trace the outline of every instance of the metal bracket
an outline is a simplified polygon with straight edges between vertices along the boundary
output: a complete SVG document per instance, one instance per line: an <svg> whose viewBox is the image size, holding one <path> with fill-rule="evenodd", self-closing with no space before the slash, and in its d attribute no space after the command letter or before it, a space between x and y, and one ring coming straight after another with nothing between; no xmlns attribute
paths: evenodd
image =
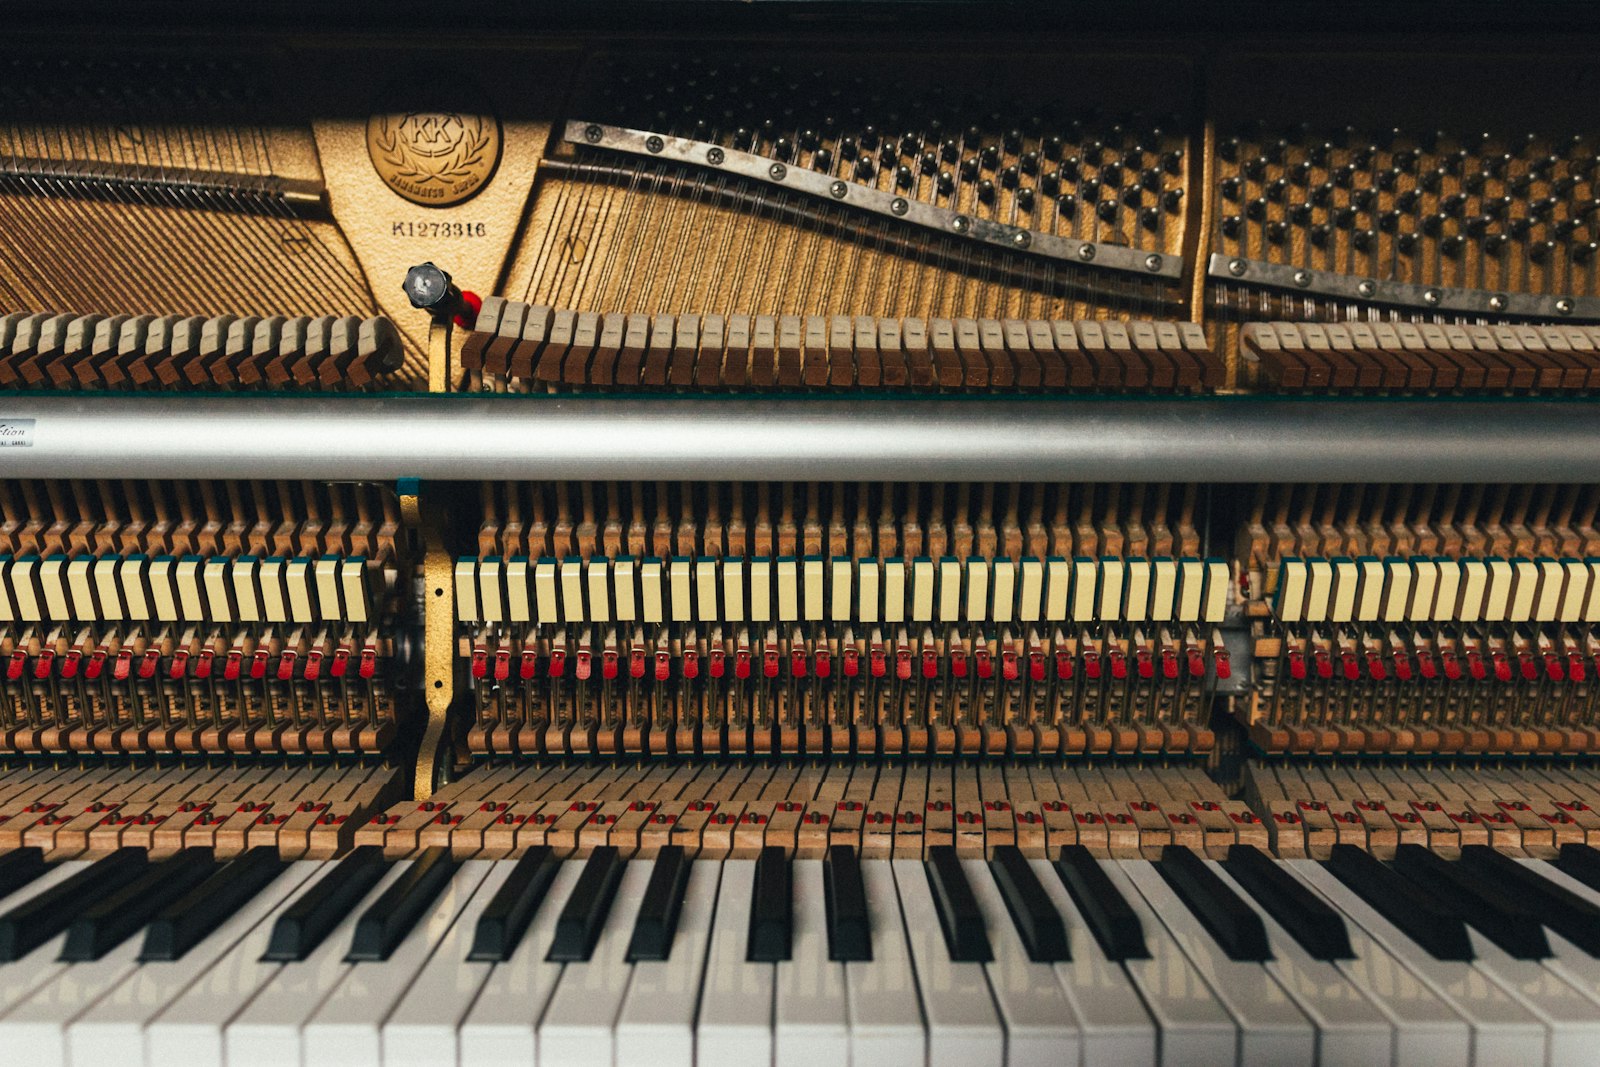
<svg viewBox="0 0 1600 1067"><path fill-rule="evenodd" d="M562 137L566 142L701 167L898 220L955 237L1079 266L1177 282L1182 276L1184 264L1181 256L1059 236L980 218L887 191L706 142L573 119L567 123Z"/></svg>

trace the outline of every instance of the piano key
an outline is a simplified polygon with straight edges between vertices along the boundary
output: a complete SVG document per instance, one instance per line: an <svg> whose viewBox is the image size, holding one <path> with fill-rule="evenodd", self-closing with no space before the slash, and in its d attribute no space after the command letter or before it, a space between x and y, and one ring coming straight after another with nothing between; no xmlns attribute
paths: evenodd
<svg viewBox="0 0 1600 1067"><path fill-rule="evenodd" d="M1538 869L1484 845L1467 845L1461 849L1461 865L1479 875L1510 899L1525 903L1541 923L1593 956L1600 956L1600 907L1579 893L1542 875Z"/></svg>
<svg viewBox="0 0 1600 1067"><path fill-rule="evenodd" d="M600 846L591 853L585 864L578 884L558 917L554 936L548 950L547 959L552 962L571 962L589 959L612 903L623 872L624 862L615 846Z"/></svg>
<svg viewBox="0 0 1600 1067"><path fill-rule="evenodd" d="M928 848L924 868L931 895L947 945L949 956L954 962L971 963L989 962L993 958L982 914L978 908L954 847L949 845L936 845Z"/></svg>
<svg viewBox="0 0 1600 1067"><path fill-rule="evenodd" d="M459 965L464 972L487 967L487 976L460 1027L458 1049L462 1067L496 1067L508 1063L534 1063L536 1056L537 1024L564 965L547 961L544 956L561 913L579 879L582 868L575 862L560 863L545 900L509 960L491 965L469 962Z"/></svg>
<svg viewBox="0 0 1600 1067"><path fill-rule="evenodd" d="M45 890L17 904L0 916L0 962L11 962L19 959L66 930L81 911L140 876L147 868L147 854L143 849L120 850L90 865L75 869L71 876L54 883Z"/></svg>
<svg viewBox="0 0 1600 1067"><path fill-rule="evenodd" d="M1348 935L1341 917L1318 896L1308 889L1263 852L1253 846L1236 844L1231 847L1223 867L1236 883L1243 888L1254 904L1267 913L1316 960L1329 961L1352 958Z"/></svg>
<svg viewBox="0 0 1600 1067"><path fill-rule="evenodd" d="M776 1067L799 1067L812 1061L840 1063L849 1061L848 1021L844 964L829 959L827 939L827 906L823 860L796 859L792 869L792 950L788 958L777 962L776 975L774 1046Z"/></svg>
<svg viewBox="0 0 1600 1067"><path fill-rule="evenodd" d="M1074 1010L1082 1034L1083 1067L1107 1067L1114 1064L1155 1064L1159 1033L1128 973L1107 955L1094 938L1060 878L1046 859L1028 860L1048 900L1062 917L1070 955L1054 965L1055 973Z"/></svg>
<svg viewBox="0 0 1600 1067"><path fill-rule="evenodd" d="M1310 1022L1259 960L1271 957L1261 933L1260 957L1234 959L1221 950L1197 916L1184 906L1178 893L1148 860L1121 860L1120 865L1220 1003L1239 1026L1239 1065L1313 1062L1315 1056L1316 1034ZM1195 863L1220 886L1220 879L1195 856ZM1185 876L1193 873L1186 861L1181 860ZM1260 917L1250 913L1258 926ZM1214 897L1216 885L1207 895Z"/></svg>
<svg viewBox="0 0 1600 1067"><path fill-rule="evenodd" d="M1568 843L1562 846L1554 864L1566 874L1592 889L1600 889L1600 850L1585 844Z"/></svg>
<svg viewBox="0 0 1600 1067"><path fill-rule="evenodd" d="M171 899L184 896L218 869L209 849L193 849L148 867L145 872L113 893L102 897L76 918L68 928L61 954L63 962L85 962L99 959L139 930Z"/></svg>
<svg viewBox="0 0 1600 1067"><path fill-rule="evenodd" d="M541 1062L610 1064L614 1062L613 1035L632 971L625 950L656 861L647 859L628 861L616 889L614 901L606 916L589 958L565 964L538 1028L538 1049Z"/></svg>
<svg viewBox="0 0 1600 1067"><path fill-rule="evenodd" d="M1555 907L1577 912L1600 905L1600 895L1551 865L1538 860L1503 857L1508 863L1516 865L1528 878L1528 891L1536 894L1543 913L1545 900L1562 901ZM1600 958L1565 935L1565 930L1552 924L1553 935L1549 938L1553 956L1545 961L1546 968L1583 993L1591 1000L1600 1000ZM1582 925L1564 922L1567 928L1576 932L1583 929Z"/></svg>
<svg viewBox="0 0 1600 1067"><path fill-rule="evenodd" d="M857 864L863 889L864 929L870 938L866 958L845 963L846 994L850 1024L849 1038L851 1062L889 1067L913 1067L927 1060L927 1035L892 869L888 862L875 861Z"/></svg>
<svg viewBox="0 0 1600 1067"><path fill-rule="evenodd" d="M146 1061L151 1066L181 1062L192 1067L222 1067L224 1060L224 1027L281 968L279 964L261 959L272 937L276 918L339 866L332 861L299 861L291 865L282 880L285 891L268 913L199 976L187 965L171 971L184 976L185 986L153 1007L144 1026Z"/></svg>
<svg viewBox="0 0 1600 1067"><path fill-rule="evenodd" d="M1063 848L1056 864L1058 874L1106 956L1113 961L1150 958L1141 923L1135 910L1112 883L1100 862L1082 845L1068 845Z"/></svg>
<svg viewBox="0 0 1600 1067"><path fill-rule="evenodd" d="M263 870L272 872L273 880L237 902L183 954L181 964L168 960L148 964L141 949L139 963L124 980L75 1019L68 1028L67 1041L71 1062L120 1062L145 1043L151 1022L201 976L207 976L244 939L267 927L268 917L323 865L316 860L272 867L258 861L246 870L258 875ZM214 1023L210 1030L213 1062L221 1062L221 1030ZM153 1043L147 1046L146 1062L153 1064L177 1062L194 1063L191 1059L179 1061L158 1057Z"/></svg>
<svg viewBox="0 0 1600 1067"><path fill-rule="evenodd" d="M421 853L402 877L363 913L357 923L346 960L352 962L386 960L428 910L432 903L450 882L457 869L446 848L431 848Z"/></svg>
<svg viewBox="0 0 1600 1067"><path fill-rule="evenodd" d="M1206 860L1207 867L1259 913L1273 957L1264 965L1315 1027L1318 1064L1369 1064L1390 1062L1396 1034L1392 1022L1367 995L1332 963L1312 956L1242 883L1230 877L1235 870L1251 869L1243 864L1226 865ZM1349 959L1348 938L1343 933L1343 922L1329 906L1285 871L1275 873L1292 884L1285 896L1304 901L1338 920L1345 947L1344 959Z"/></svg>
<svg viewBox="0 0 1600 1067"><path fill-rule="evenodd" d="M280 875L287 866L274 847L257 847L229 863L157 914L146 931L140 954L141 962L180 959L191 948L214 931Z"/></svg>
<svg viewBox="0 0 1600 1067"><path fill-rule="evenodd" d="M1335 844L1331 851L1326 868L1353 892L1437 960L1470 961L1473 957L1465 926L1459 916L1442 908L1434 898L1363 850L1351 845Z"/></svg>
<svg viewBox="0 0 1600 1067"><path fill-rule="evenodd" d="M787 854L781 846L769 846L762 849L756 861L750 913L747 959L753 963L774 963L790 959L793 931L793 909L791 874Z"/></svg>
<svg viewBox="0 0 1600 1067"><path fill-rule="evenodd" d="M647 960L660 961L669 959L677 931L691 864L682 846L666 845L657 852L652 872L627 949L627 958L632 964Z"/></svg>
<svg viewBox="0 0 1600 1067"><path fill-rule="evenodd" d="M49 868L44 861L42 848L26 847L12 850L0 856L0 900L4 900L43 876Z"/></svg>
<svg viewBox="0 0 1600 1067"><path fill-rule="evenodd" d="M37 988L71 965L60 963L58 958L64 935L58 932L32 950L0 965L0 1012L28 996ZM17 891L11 903L16 906L49 892L55 887L76 877L92 865L85 861L66 861L53 865L37 880Z"/></svg>
<svg viewBox="0 0 1600 1067"><path fill-rule="evenodd" d="M994 880L1012 921L1032 961L1038 963L1054 963L1070 959L1064 924L1059 913L1044 892L1028 860L1016 846L1002 845L995 848L990 863Z"/></svg>
<svg viewBox="0 0 1600 1067"><path fill-rule="evenodd" d="M282 962L303 960L322 943L332 929L349 915L351 910L390 869L383 859L381 846L367 845L357 847L345 856L277 918L262 958L266 961Z"/></svg>
<svg viewBox="0 0 1600 1067"><path fill-rule="evenodd" d="M1179 898L1202 924L1231 960L1260 962L1271 958L1264 929L1258 915L1220 880L1198 855L1185 846L1169 845L1163 849L1157 869Z"/></svg>
<svg viewBox="0 0 1600 1067"><path fill-rule="evenodd" d="M929 1067L1001 1065L1004 1061L1005 1035L982 963L954 961L940 929L940 921L925 864L914 860L894 860L892 868L926 1021Z"/></svg>
<svg viewBox="0 0 1600 1067"><path fill-rule="evenodd" d="M1143 999L1160 1033L1159 1051L1161 1067L1175 1067L1188 1063L1233 1064L1238 1062L1239 1026L1131 881L1127 872L1116 861L1105 861L1103 874L1114 891L1119 894L1142 928L1146 955L1124 960L1122 966Z"/></svg>
<svg viewBox="0 0 1600 1067"><path fill-rule="evenodd" d="M681 869L686 873L671 952L655 959L638 959L615 1026L615 1054L617 1067L693 1067L695 1022L721 872L719 862L684 862ZM661 876L663 856L658 853L652 884Z"/></svg>
<svg viewBox="0 0 1600 1067"><path fill-rule="evenodd" d="M516 949L544 899L560 865L547 846L534 846L514 863L476 921L474 936L467 958L475 962L497 962L509 959Z"/></svg>
<svg viewBox="0 0 1600 1067"><path fill-rule="evenodd" d="M372 905L373 910L398 897L397 886L405 893L397 902L397 909L416 914L410 921L385 929L399 934L383 955L364 962L347 954L346 962L355 964L318 1006L302 1028L305 1067L353 1067L358 1064L376 1067L384 1062L383 1026L441 945L447 949L446 967L452 972L460 966L471 921L457 922L492 866L492 861L469 860L459 864L436 860L430 863L431 849L415 860L410 870ZM433 891L425 887L436 878L441 884ZM357 922L357 941L364 916ZM444 945L452 931L457 936Z"/></svg>
<svg viewBox="0 0 1600 1067"><path fill-rule="evenodd" d="M1471 1026L1473 1064L1503 1064L1508 1067L1529 1062L1529 1049L1541 1050L1531 1058L1544 1063L1543 1050L1547 1034L1544 1025L1520 1000L1512 997L1497 981L1465 959L1441 959L1428 951L1336 875L1333 866L1310 860L1285 860L1284 867L1327 898L1343 914L1422 981L1437 996Z"/></svg>
<svg viewBox="0 0 1600 1067"><path fill-rule="evenodd" d="M1006 1062L1010 1065L1050 1065L1077 1062L1081 1041L1075 1014L1049 963L1031 960L1029 949L1008 916L1006 903L996 882L997 867L992 868L980 859L969 859L962 863L992 946L994 958L985 968L1006 1032Z"/></svg>
<svg viewBox="0 0 1600 1067"><path fill-rule="evenodd" d="M872 960L872 936L860 861L853 846L840 845L829 847L824 859L824 889L827 899L826 916L830 959L837 962L859 962Z"/></svg>
<svg viewBox="0 0 1600 1067"><path fill-rule="evenodd" d="M1421 845L1403 844L1396 849L1394 868L1516 959L1540 959L1551 955L1540 918L1517 900L1483 878L1471 867L1444 859Z"/></svg>
<svg viewBox="0 0 1600 1067"><path fill-rule="evenodd" d="M700 1067L743 1067L755 1063L770 1063L773 1055L773 1003L775 984L775 965L749 962L746 948L753 905L757 861L749 860L725 860L709 944L705 975L695 1033L696 1059Z"/></svg>

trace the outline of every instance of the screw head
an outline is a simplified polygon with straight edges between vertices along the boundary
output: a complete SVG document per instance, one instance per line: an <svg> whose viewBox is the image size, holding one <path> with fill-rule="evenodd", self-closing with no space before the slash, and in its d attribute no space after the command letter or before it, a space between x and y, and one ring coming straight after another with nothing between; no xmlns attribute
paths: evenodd
<svg viewBox="0 0 1600 1067"><path fill-rule="evenodd" d="M645 145L648 151L654 154L662 151L664 147L664 141L660 136L652 135L646 139Z"/></svg>
<svg viewBox="0 0 1600 1067"><path fill-rule="evenodd" d="M1162 256L1158 254L1151 254L1145 258L1144 264L1147 270L1154 272L1160 270L1164 261Z"/></svg>
<svg viewBox="0 0 1600 1067"><path fill-rule="evenodd" d="M1493 294L1489 300L1489 307L1493 310L1498 312L1505 310L1508 304L1508 300L1506 296L1502 294Z"/></svg>
<svg viewBox="0 0 1600 1067"><path fill-rule="evenodd" d="M1369 279L1360 282L1357 286L1357 291L1359 295L1365 298L1370 298L1374 296L1377 290L1375 282Z"/></svg>
<svg viewBox="0 0 1600 1067"><path fill-rule="evenodd" d="M1077 255L1079 259L1085 262L1092 261L1096 254L1095 245L1086 243L1078 248Z"/></svg>
<svg viewBox="0 0 1600 1067"><path fill-rule="evenodd" d="M1308 271L1300 270L1295 272L1292 279L1295 285L1302 288L1309 287L1313 279L1312 274Z"/></svg>
<svg viewBox="0 0 1600 1067"><path fill-rule="evenodd" d="M1025 249L1029 247L1031 243L1031 237L1029 233L1025 231L1019 231L1012 235L1011 243L1016 247L1020 249Z"/></svg>
<svg viewBox="0 0 1600 1067"><path fill-rule="evenodd" d="M720 147L712 147L707 152L707 160L710 165L721 165L725 159L725 151Z"/></svg>
<svg viewBox="0 0 1600 1067"><path fill-rule="evenodd" d="M787 176L787 167L781 163L773 163L769 169L769 176L776 181L781 181Z"/></svg>
<svg viewBox="0 0 1600 1067"><path fill-rule="evenodd" d="M952 228L959 233L966 233L970 226L970 221L967 217L957 215L951 222Z"/></svg>
<svg viewBox="0 0 1600 1067"><path fill-rule="evenodd" d="M1248 265L1245 260L1236 258L1232 260L1228 263L1228 270L1230 274L1236 277L1241 277L1248 271Z"/></svg>
<svg viewBox="0 0 1600 1067"><path fill-rule="evenodd" d="M597 124L590 124L585 127L584 134L586 140L590 143L599 143L603 138L603 129Z"/></svg>
<svg viewBox="0 0 1600 1067"><path fill-rule="evenodd" d="M891 212L897 216L904 216L908 210L908 202L903 198L897 197L891 201L890 208Z"/></svg>
<svg viewBox="0 0 1600 1067"><path fill-rule="evenodd" d="M1563 315L1570 315L1574 309L1574 302L1569 298L1562 297L1555 301L1555 307L1557 312Z"/></svg>
<svg viewBox="0 0 1600 1067"><path fill-rule="evenodd" d="M829 186L830 195L837 199L842 199L847 195L848 187L847 183L841 180L836 180Z"/></svg>
<svg viewBox="0 0 1600 1067"><path fill-rule="evenodd" d="M1423 297L1424 302L1430 306L1437 306L1440 302L1442 298L1442 294L1438 290L1432 289L1424 290Z"/></svg>

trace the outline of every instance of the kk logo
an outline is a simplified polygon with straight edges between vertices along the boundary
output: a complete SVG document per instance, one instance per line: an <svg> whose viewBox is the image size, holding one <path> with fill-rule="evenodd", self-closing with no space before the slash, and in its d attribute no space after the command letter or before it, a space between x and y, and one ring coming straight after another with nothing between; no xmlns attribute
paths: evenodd
<svg viewBox="0 0 1600 1067"><path fill-rule="evenodd" d="M498 163L501 149L501 126L482 100L474 100L459 89L437 84L425 84L419 87L408 86L405 95L424 105L415 109L375 113L368 121L367 138L369 154L378 176L397 194L416 203L433 207L451 206L472 197L490 180Z"/></svg>

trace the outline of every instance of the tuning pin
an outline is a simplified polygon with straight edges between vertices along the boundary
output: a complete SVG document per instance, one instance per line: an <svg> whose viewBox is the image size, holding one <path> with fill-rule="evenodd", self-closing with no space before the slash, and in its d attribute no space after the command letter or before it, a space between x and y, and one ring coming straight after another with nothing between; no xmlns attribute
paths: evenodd
<svg viewBox="0 0 1600 1067"><path fill-rule="evenodd" d="M1408 256L1413 254L1416 250L1418 242L1416 235L1410 232L1398 234L1395 242L1395 246L1398 252Z"/></svg>
<svg viewBox="0 0 1600 1067"><path fill-rule="evenodd" d="M1504 252L1509 243L1509 239L1506 235L1498 233L1489 234L1483 239L1482 246L1484 253L1491 256L1497 256Z"/></svg>
<svg viewBox="0 0 1600 1067"><path fill-rule="evenodd" d="M879 132L875 126L868 124L861 129L858 140L861 147L866 150L872 150L876 148L879 142Z"/></svg>
<svg viewBox="0 0 1600 1067"><path fill-rule="evenodd" d="M1309 234L1312 244L1318 247L1325 247L1331 242L1332 230L1328 224L1322 223L1312 227Z"/></svg>
<svg viewBox="0 0 1600 1067"><path fill-rule="evenodd" d="M982 166L986 169L991 169L995 168L999 160L999 152L997 146L990 144L983 147L979 154Z"/></svg>
<svg viewBox="0 0 1600 1067"><path fill-rule="evenodd" d="M1377 194L1371 188L1360 188L1352 191L1350 199L1353 207L1362 212L1370 209Z"/></svg>
<svg viewBox="0 0 1600 1067"><path fill-rule="evenodd" d="M985 178L978 182L977 187L977 194L980 200L985 203L992 203L995 198L995 185L992 180Z"/></svg>
<svg viewBox="0 0 1600 1067"><path fill-rule="evenodd" d="M820 148L813 152L811 162L812 168L820 172L827 172L831 171L833 157L831 151L826 148Z"/></svg>
<svg viewBox="0 0 1600 1067"><path fill-rule="evenodd" d="M1549 262L1553 257L1558 247L1555 241L1548 240L1531 243L1528 250L1529 259L1534 263L1543 264Z"/></svg>
<svg viewBox="0 0 1600 1067"><path fill-rule="evenodd" d="M1352 246L1358 251L1366 252L1376 248L1378 235L1374 230L1356 230L1352 235L1351 240Z"/></svg>
<svg viewBox="0 0 1600 1067"><path fill-rule="evenodd" d="M1010 165L1003 169L999 175L1001 184L1007 188L1016 188L1019 182L1020 174L1017 165Z"/></svg>
<svg viewBox="0 0 1600 1067"><path fill-rule="evenodd" d="M1237 215L1228 215L1221 220L1221 230L1224 236L1229 239L1236 239L1240 234L1243 224L1242 218Z"/></svg>
<svg viewBox="0 0 1600 1067"><path fill-rule="evenodd" d="M1282 244L1286 241L1289 231L1285 223L1274 219L1265 226L1265 233L1268 241L1273 244Z"/></svg>
<svg viewBox="0 0 1600 1067"><path fill-rule="evenodd" d="M1159 230L1161 221L1161 212L1154 208L1148 207L1140 210L1139 215L1140 224L1147 230L1154 232Z"/></svg>
<svg viewBox="0 0 1600 1067"><path fill-rule="evenodd" d="M1162 207L1169 213L1176 213L1181 205L1183 192L1182 188L1174 188L1163 193L1161 199Z"/></svg>
<svg viewBox="0 0 1600 1067"><path fill-rule="evenodd" d="M1098 217L1103 221L1109 223L1114 223L1117 219L1120 209L1115 199L1100 202L1096 209Z"/></svg>
<svg viewBox="0 0 1600 1067"><path fill-rule="evenodd" d="M1289 221L1298 226L1305 226L1311 221L1313 210L1310 204L1302 203L1291 206L1287 213Z"/></svg>
<svg viewBox="0 0 1600 1067"><path fill-rule="evenodd" d="M858 179L865 181L871 181L876 171L875 164L870 157L863 155L855 161L855 172Z"/></svg>
<svg viewBox="0 0 1600 1067"><path fill-rule="evenodd" d="M1057 208L1060 215L1065 218L1071 218L1075 216L1078 205L1078 198L1073 193L1063 193L1057 197Z"/></svg>
<svg viewBox="0 0 1600 1067"><path fill-rule="evenodd" d="M949 170L944 170L939 173L937 180L937 190L942 195L948 195L953 191L954 185L954 176Z"/></svg>
<svg viewBox="0 0 1600 1067"><path fill-rule="evenodd" d="M1385 232L1394 233L1398 231L1400 222L1403 216L1402 211L1392 209L1381 213L1378 217L1378 227Z"/></svg>
<svg viewBox="0 0 1600 1067"><path fill-rule="evenodd" d="M912 186L914 182L914 175L912 169L907 165L901 164L894 169L894 178L896 186L902 188L908 188Z"/></svg>
<svg viewBox="0 0 1600 1067"><path fill-rule="evenodd" d="M1039 180L1039 188L1047 195L1053 196L1059 193L1061 186L1061 177L1058 171L1052 171L1041 176Z"/></svg>

